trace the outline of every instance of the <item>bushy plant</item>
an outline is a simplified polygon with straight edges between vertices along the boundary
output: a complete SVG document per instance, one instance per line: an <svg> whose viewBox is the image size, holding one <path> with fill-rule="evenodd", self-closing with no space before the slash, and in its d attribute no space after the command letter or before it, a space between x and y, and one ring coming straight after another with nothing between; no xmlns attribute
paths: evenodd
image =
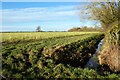
<svg viewBox="0 0 120 80"><path fill-rule="evenodd" d="M103 49L99 57L100 64L105 64L109 66L111 70L115 72L120 71L120 61L119 63L120 59L119 61L120 54L119 56L120 48L120 27L118 25L118 21L114 22L111 26L111 27L106 33L104 42L103 47Z"/></svg>

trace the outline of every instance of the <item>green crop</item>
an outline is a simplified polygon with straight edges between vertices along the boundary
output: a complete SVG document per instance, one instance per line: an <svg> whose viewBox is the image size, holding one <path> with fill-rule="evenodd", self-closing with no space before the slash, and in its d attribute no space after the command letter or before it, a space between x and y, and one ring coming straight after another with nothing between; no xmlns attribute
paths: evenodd
<svg viewBox="0 0 120 80"><path fill-rule="evenodd" d="M65 35L65 32L64 32L59 35L55 36L50 35L50 37L47 37L42 35L40 35L44 37L44 39L38 38L40 39L34 39L29 41L27 38L25 43L21 38L21 42L15 42L13 39L13 43L8 44L4 44L2 47L2 77L3 75L6 79L13 78L23 78L27 80L27 79L42 78L40 79L49 78L79 78L84 79L93 78L97 79L98 78L105 78L102 76L96 71L92 69L84 69L80 68L83 67L84 63L88 60L89 54L93 54L94 53L98 43L104 37L103 34L97 33L90 33L92 34L84 33L86 34L80 33L75 33L74 35L71 33L66 33L65 37L63 34L64 33ZM112 75L111 73L111 76L107 76L107 74L105 77L113 77L117 78L120 76L118 75ZM79 66L73 65L70 63L79 64ZM50 31L49 33L44 33L44 34L49 36ZM40 34L42 33L37 33Z"/></svg>
<svg viewBox="0 0 120 80"><path fill-rule="evenodd" d="M100 32L33 32L29 33L31 32L25 33L20 32L22 33L18 32L15 32L17 33L2 33L2 42L9 42L7 43L13 42L24 41L28 40L26 41L33 40L38 40L50 38L60 37L71 36L85 34L98 33Z"/></svg>

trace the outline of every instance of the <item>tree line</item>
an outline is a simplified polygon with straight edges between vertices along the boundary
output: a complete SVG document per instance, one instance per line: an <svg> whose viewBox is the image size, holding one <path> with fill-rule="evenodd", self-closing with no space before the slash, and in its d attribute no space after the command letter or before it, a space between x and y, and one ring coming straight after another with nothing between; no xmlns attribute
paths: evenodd
<svg viewBox="0 0 120 80"><path fill-rule="evenodd" d="M90 27L84 26L82 27L75 27L68 30L68 32L80 32L84 31L84 32L88 31L89 32L93 32L98 31L103 32L103 28L97 27Z"/></svg>

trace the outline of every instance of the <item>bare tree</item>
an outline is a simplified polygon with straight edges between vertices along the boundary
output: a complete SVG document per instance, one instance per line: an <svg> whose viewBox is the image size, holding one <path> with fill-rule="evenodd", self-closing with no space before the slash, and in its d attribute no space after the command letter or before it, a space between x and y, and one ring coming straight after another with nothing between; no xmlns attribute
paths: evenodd
<svg viewBox="0 0 120 80"><path fill-rule="evenodd" d="M86 11L82 14L84 15L88 18L86 19L95 20L101 23L102 27L106 30L111 24L112 23L116 21L118 21L119 16L118 12L119 14L118 10L119 12L118 8L119 9L118 3L119 4L118 2L110 2L111 1L109 0L109 2L98 2L94 2L90 4L86 7ZM80 16L81 18L81 13Z"/></svg>
<svg viewBox="0 0 120 80"><path fill-rule="evenodd" d="M40 26L39 25L36 29L37 32L41 32L42 31Z"/></svg>

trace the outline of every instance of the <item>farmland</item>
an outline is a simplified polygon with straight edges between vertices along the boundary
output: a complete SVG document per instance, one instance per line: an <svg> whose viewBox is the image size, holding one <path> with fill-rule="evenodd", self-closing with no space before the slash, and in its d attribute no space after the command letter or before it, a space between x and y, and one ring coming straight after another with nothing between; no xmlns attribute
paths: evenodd
<svg viewBox="0 0 120 80"><path fill-rule="evenodd" d="M120 9L118 0L107 0L107 2L103 2L99 1L95 2L80 2L82 3L74 2L49 2L51 3L45 2L24 2L2 2L2 23L1 27L3 27L0 33L0 47L1 51L0 58L1 59L0 64L1 69L0 72L1 73L0 78L7 80L34 80L58 79L89 80L120 80L120 41L120 31L119 22L120 24L119 17L120 19L119 12L119 8Z"/></svg>
<svg viewBox="0 0 120 80"><path fill-rule="evenodd" d="M5 42L9 42L7 43L11 42L15 42L25 40L29 41L27 40L35 40L39 39L37 40L50 38L59 37L71 36L83 34L87 34L91 33L89 34L94 33L100 33L98 32L29 32L27 33L28 32L24 33L20 32L22 33L18 32L16 33L1 33L2 35L2 42L4 43Z"/></svg>
<svg viewBox="0 0 120 80"><path fill-rule="evenodd" d="M104 36L103 33L95 32L49 32L40 32L34 33L30 32L32 33L3 33L2 36L2 44L3 42L2 51L2 76L6 78L53 78L51 77L56 78L102 78L104 73L104 71L101 76L99 73L93 69L84 68L85 65L91 56L92 55L94 54L97 48L97 46L100 41ZM114 74L107 75L109 72L106 75L108 78L113 76L117 79L118 75Z"/></svg>

